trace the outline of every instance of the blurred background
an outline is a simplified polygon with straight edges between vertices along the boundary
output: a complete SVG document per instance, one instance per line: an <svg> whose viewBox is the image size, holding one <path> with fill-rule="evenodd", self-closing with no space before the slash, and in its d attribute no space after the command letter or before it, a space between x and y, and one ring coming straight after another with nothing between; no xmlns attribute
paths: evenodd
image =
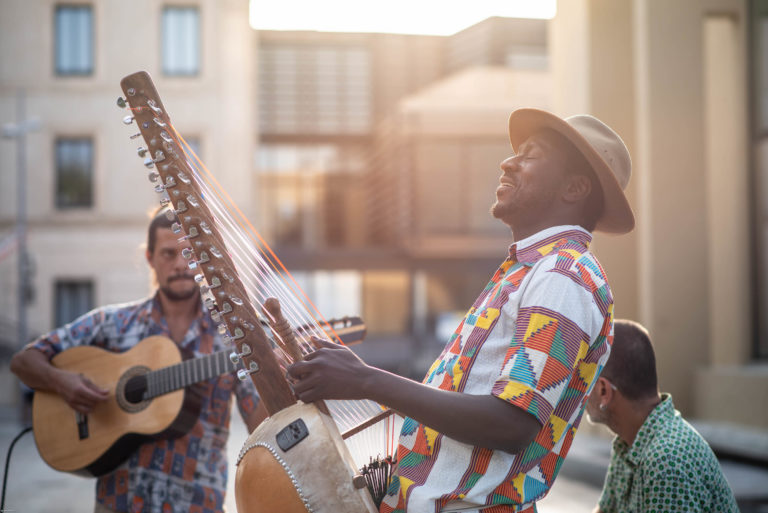
<svg viewBox="0 0 768 513"><path fill-rule="evenodd" d="M361 315L369 328L366 341L356 349L368 362L419 379L506 253L511 233L488 214L503 159L511 154L505 127L509 113L517 107L544 108L562 116L589 112L620 132L632 153L634 170L628 193L638 221L635 232L619 237L597 234L593 247L608 275L616 302L616 316L641 321L650 331L656 347L661 386L722 456L762 469L768 461L768 51L768 0L616 0L506 1L488 9L478 0L458 8L443 2L304 3L233 0L35 1L1 0L0 5L0 406L5 417L23 422L27 395L8 369L9 356L29 340L97 306L145 297L151 288L142 248L149 213L158 202L130 135L138 131L120 121L128 113L115 106L121 77L142 69L150 72L175 125L326 316ZM581 431L606 438L605 433L585 423Z"/></svg>

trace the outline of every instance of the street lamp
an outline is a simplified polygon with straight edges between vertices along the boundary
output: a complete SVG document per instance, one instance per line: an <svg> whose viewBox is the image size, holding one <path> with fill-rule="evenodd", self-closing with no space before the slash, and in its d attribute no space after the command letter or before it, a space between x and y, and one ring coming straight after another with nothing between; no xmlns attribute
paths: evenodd
<svg viewBox="0 0 768 513"><path fill-rule="evenodd" d="M17 213L15 234L17 243L18 259L18 281L17 296L18 336L17 345L27 344L27 333L26 305L29 291L29 260L27 251L26 236L27 209L26 204L26 134L38 129L40 124L38 119L25 119L25 98L24 91L20 89L17 94L16 117L16 123L9 123L2 126L2 138L16 139L17 165Z"/></svg>

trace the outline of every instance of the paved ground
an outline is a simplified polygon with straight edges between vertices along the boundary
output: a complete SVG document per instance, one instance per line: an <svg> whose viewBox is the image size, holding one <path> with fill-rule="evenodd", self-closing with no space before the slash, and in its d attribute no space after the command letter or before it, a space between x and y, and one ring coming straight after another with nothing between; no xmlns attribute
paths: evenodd
<svg viewBox="0 0 768 513"><path fill-rule="evenodd" d="M37 513L72 513L91 512L93 507L94 480L56 472L45 465L37 453L32 434L28 433L18 441L11 457L5 501L5 511ZM609 440L603 437L580 433L576 438L570 454L552 491L539 505L539 513L588 513L592 511L597 501L610 450ZM768 513L768 469L723 460L723 467L730 482L741 499L742 513ZM0 454L7 455L11 441L22 428L17 421L0 419ZM246 429L236 414L233 418L231 441L228 451L232 462L247 436ZM226 508L230 512L235 512L234 495L231 484Z"/></svg>

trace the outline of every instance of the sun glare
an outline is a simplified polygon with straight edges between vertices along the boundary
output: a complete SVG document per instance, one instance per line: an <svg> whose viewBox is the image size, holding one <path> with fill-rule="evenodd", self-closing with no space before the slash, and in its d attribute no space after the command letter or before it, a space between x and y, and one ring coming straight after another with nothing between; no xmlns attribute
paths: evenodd
<svg viewBox="0 0 768 513"><path fill-rule="evenodd" d="M250 23L253 28L267 30L310 30L340 32L372 32L441 35L450 35L487 18L493 16L549 19L555 16L557 0L478 0L450 2L443 0L389 0L385 1L345 0L281 0L274 2L263 0L250 0Z"/></svg>

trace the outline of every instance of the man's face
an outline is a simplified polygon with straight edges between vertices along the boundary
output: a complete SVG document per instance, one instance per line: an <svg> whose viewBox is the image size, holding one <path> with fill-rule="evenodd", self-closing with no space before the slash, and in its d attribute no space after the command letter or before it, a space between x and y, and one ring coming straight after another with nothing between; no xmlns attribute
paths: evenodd
<svg viewBox="0 0 768 513"><path fill-rule="evenodd" d="M559 146L559 142L556 135L548 132L540 132L533 135L521 144L516 155L504 160L501 164L502 173L499 185L496 190L496 201L491 208L492 215L509 225L515 232L518 228L522 232L536 227L545 219L560 196L565 185L566 171L565 153Z"/></svg>
<svg viewBox="0 0 768 513"><path fill-rule="evenodd" d="M182 255L183 248L190 247L188 243L180 244L177 236L168 228L157 228L155 245L153 253L146 252L147 262L154 270L159 289L169 299L173 301L180 301L188 299L199 293L199 289L193 278L193 274L188 267L188 262Z"/></svg>

